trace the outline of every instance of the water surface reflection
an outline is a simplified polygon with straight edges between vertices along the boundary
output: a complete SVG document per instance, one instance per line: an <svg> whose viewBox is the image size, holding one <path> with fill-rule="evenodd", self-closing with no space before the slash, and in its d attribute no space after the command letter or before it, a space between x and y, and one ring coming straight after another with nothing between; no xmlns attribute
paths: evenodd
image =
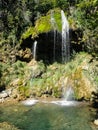
<svg viewBox="0 0 98 130"><path fill-rule="evenodd" d="M23 130L97 130L97 128L93 127L91 122L94 118L94 114L95 114L93 110L90 109L88 105L84 104L73 106L62 106L54 104L46 103L38 103L32 106L27 106L21 105L23 104L4 106L6 107L1 106L0 113L0 122L6 121L14 125L20 129Z"/></svg>

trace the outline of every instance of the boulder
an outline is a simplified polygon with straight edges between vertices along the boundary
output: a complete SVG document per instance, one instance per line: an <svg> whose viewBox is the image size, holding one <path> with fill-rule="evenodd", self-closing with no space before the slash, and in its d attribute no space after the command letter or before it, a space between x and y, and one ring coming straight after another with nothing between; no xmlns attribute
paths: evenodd
<svg viewBox="0 0 98 130"><path fill-rule="evenodd" d="M9 96L8 93L7 94L4 90L1 94L0 92L0 98L5 98Z"/></svg>
<svg viewBox="0 0 98 130"><path fill-rule="evenodd" d="M94 119L94 124L98 126L98 119L96 119L95 121Z"/></svg>

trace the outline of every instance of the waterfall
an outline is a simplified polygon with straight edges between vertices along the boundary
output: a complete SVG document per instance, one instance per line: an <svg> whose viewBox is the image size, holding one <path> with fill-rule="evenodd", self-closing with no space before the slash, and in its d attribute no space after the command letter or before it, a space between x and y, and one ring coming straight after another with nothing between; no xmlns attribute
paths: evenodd
<svg viewBox="0 0 98 130"><path fill-rule="evenodd" d="M35 41L33 45L33 57L35 61L36 59L36 51L37 45L37 41Z"/></svg>
<svg viewBox="0 0 98 130"><path fill-rule="evenodd" d="M70 57L70 50L69 37L69 24L66 17L65 16L64 12L62 9L61 11L62 25L62 63L69 61Z"/></svg>

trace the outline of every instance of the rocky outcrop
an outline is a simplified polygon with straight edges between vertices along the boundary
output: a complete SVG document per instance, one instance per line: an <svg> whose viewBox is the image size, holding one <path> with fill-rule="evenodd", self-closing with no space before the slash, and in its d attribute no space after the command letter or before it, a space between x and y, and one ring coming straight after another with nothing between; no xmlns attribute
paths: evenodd
<svg viewBox="0 0 98 130"><path fill-rule="evenodd" d="M33 57L32 53L30 49L31 48L25 48L25 50L22 49L18 51L20 52L17 53L17 59L21 59L20 60L29 62Z"/></svg>
<svg viewBox="0 0 98 130"><path fill-rule="evenodd" d="M1 53L0 57L0 61L4 63L14 63L16 60L16 55L18 51L15 47L13 47L9 44L8 43L5 47L5 45L1 48L0 49L1 52L0 55Z"/></svg>
<svg viewBox="0 0 98 130"><path fill-rule="evenodd" d="M5 90L0 93L0 103L2 103L6 101L7 100L17 99L15 98L19 99L19 94L17 88L11 88L6 90Z"/></svg>

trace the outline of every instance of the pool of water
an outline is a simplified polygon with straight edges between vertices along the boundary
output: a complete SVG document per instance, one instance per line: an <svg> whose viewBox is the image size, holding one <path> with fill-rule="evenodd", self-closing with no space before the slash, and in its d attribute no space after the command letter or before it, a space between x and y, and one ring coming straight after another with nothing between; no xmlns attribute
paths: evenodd
<svg viewBox="0 0 98 130"><path fill-rule="evenodd" d="M37 104L30 106L26 106L22 104L12 105L0 106L0 122L6 121L14 125L18 128L22 130L97 130L98 128L97 128L92 125L92 121L94 120L95 111L88 106L90 105L82 104L71 106L64 106L51 103L46 103L38 102Z"/></svg>

